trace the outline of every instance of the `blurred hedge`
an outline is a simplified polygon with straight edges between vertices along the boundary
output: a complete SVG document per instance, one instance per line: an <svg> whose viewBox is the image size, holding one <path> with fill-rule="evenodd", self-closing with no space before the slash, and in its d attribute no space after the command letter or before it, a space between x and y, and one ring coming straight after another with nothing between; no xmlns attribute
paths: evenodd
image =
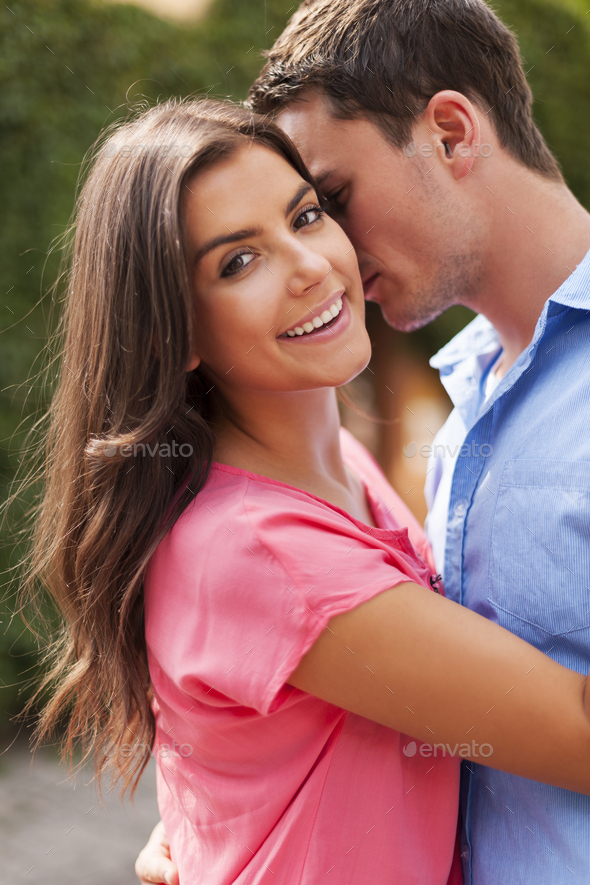
<svg viewBox="0 0 590 885"><path fill-rule="evenodd" d="M268 3L239 0L219 2L203 25L183 28L163 21L135 7L92 3L81 0L22 0L0 10L0 257L0 330L0 387L0 486L3 498L17 463L23 433L16 430L38 407L43 395L26 383L47 336L48 297L36 306L56 276L57 256L46 256L52 241L66 230L73 203L74 190L82 158L104 125L126 114L126 102L198 92L242 97L260 67L259 47L268 46L284 26L290 3L277 0ZM21 707L27 688L18 696L18 683L35 672L35 643L14 611L13 584L7 569L19 556L7 529L3 531L0 570L6 578L0 603L0 730L7 725L9 716Z"/></svg>
<svg viewBox="0 0 590 885"><path fill-rule="evenodd" d="M217 0L204 22L192 27L169 24L135 7L94 3L83 0L16 0L0 11L0 327L0 404L0 486L3 496L16 466L21 436L16 427L40 404L42 395L26 383L47 334L47 296L42 297L55 277L56 257L48 254L51 242L66 229L73 202L73 193L82 158L102 127L125 113L125 102L199 92L242 98L261 65L260 49L269 46L280 32L295 4L292 0ZM547 139L562 163L568 182L580 200L590 209L590 173L586 156L590 126L590 15L586 15L586 0L504 0L495 7L518 34L535 96L535 115ZM12 616L11 580L7 580L0 613L0 730L20 707L26 691L18 697L18 683L35 671L35 646L18 616ZM411 338L417 348L431 354L465 324L470 312L457 308ZM17 555L11 540L5 532L0 568L4 574Z"/></svg>

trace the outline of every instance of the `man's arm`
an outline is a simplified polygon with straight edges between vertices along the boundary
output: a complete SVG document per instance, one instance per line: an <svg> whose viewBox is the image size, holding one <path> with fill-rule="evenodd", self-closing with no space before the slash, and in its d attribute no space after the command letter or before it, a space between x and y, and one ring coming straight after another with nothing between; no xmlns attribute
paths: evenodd
<svg viewBox="0 0 590 885"><path fill-rule="evenodd" d="M171 861L169 842L162 821L160 821L153 830L149 840L138 856L135 866L135 872L140 881L141 885L152 885L152 883L166 883L166 885L179 885L178 871L176 865Z"/></svg>

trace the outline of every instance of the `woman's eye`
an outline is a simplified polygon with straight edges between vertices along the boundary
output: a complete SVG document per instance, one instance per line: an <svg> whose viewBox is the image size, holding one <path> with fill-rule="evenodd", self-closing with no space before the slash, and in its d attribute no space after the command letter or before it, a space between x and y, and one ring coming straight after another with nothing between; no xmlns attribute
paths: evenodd
<svg viewBox="0 0 590 885"><path fill-rule="evenodd" d="M314 206L304 210L303 212L299 214L295 220L294 225L295 229L300 229L313 223L319 219L324 214L324 210L318 206Z"/></svg>
<svg viewBox="0 0 590 885"><path fill-rule="evenodd" d="M246 251L233 256L225 267L222 272L222 276L229 276L237 273L247 266L255 256L250 250Z"/></svg>

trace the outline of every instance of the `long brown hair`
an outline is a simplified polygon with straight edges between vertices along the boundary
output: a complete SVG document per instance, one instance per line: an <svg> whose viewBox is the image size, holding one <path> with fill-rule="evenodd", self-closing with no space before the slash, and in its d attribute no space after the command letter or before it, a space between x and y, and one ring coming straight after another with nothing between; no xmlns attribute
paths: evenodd
<svg viewBox="0 0 590 885"><path fill-rule="evenodd" d="M272 123L235 105L204 100L171 100L143 112L98 141L92 153L90 169L77 200L64 312L59 335L61 366L49 413L44 450L44 487L35 521L23 586L23 600L39 609L46 592L60 613L61 627L53 632L47 655L50 666L27 711L49 694L33 736L35 748L63 724L62 757L71 763L74 746L81 744L83 762L94 755L98 779L110 758L113 776L133 795L153 744L154 727L143 625L142 581L146 565L157 544L205 482L215 440L207 421L208 381L200 369L187 373L195 316L194 297L189 283L183 227L183 197L194 174L233 153L249 139L280 153L308 182L311 178L290 140Z"/></svg>

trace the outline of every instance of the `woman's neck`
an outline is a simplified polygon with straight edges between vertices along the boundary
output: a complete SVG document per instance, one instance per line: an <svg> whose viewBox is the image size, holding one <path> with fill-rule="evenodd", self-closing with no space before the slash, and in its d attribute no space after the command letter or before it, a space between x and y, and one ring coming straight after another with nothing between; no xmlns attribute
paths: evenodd
<svg viewBox="0 0 590 885"><path fill-rule="evenodd" d="M213 422L217 441L214 456L216 461L253 472L305 490L335 504L365 522L372 520L361 485L346 469L342 460L339 437L340 423L336 395L333 389L325 389L287 393L251 392L240 396L239 401L225 398Z"/></svg>
<svg viewBox="0 0 590 885"><path fill-rule="evenodd" d="M267 475L270 470L273 478L294 484L293 479L301 479L310 482L318 475L328 475L337 481L343 479L344 475L339 443L339 419L335 391L328 389L288 393L250 392L235 400L223 400L215 422L216 443L215 460Z"/></svg>

